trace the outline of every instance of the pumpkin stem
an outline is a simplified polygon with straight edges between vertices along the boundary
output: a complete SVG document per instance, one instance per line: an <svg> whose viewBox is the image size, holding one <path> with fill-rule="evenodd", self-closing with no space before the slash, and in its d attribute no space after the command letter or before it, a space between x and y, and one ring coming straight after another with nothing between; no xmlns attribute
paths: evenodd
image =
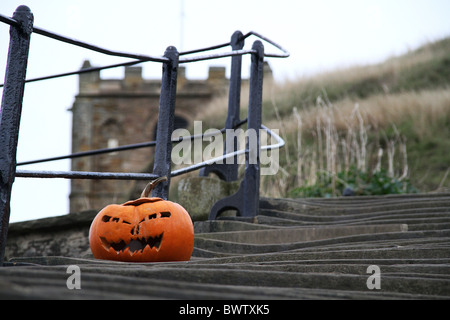
<svg viewBox="0 0 450 320"><path fill-rule="evenodd" d="M164 176L156 179L147 184L147 185L141 194L141 198L148 197L149 195L158 184L164 181L166 181L168 180L166 176Z"/></svg>

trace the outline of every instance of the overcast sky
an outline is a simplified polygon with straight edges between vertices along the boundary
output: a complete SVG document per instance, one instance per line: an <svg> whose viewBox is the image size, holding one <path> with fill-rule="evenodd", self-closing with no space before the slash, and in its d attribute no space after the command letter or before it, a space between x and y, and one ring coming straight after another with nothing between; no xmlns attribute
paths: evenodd
<svg viewBox="0 0 450 320"><path fill-rule="evenodd" d="M315 73L358 64L376 63L394 55L401 54L427 42L450 36L450 0L280 0L275 1L263 0L166 0L162 1L68 0L0 0L0 13L9 17L20 4L28 5L34 14L35 26L67 36L114 50L161 56L168 45L175 45L181 51L227 42L235 30L258 32L275 41L291 52L291 58L270 60L276 80L281 81ZM19 162L38 158L69 154L71 147L71 114L68 110L71 106L77 93L78 76L63 78L26 85L17 158ZM47 180L16 178L12 195L11 222L64 214L68 212L69 181L60 179ZM85 59L89 59L93 65L103 65L122 62L127 60L110 57L65 44L34 34L32 40L27 74L29 78L77 70ZM229 66L229 58L187 65L187 76L191 78L206 78L208 65ZM9 26L0 23L0 76L3 83L9 37ZM70 162L66 160L21 168L30 170L70 170ZM162 65L156 63L142 64L145 78L160 78ZM123 76L123 68L101 72L104 78L119 78ZM276 51L274 47L267 46L266 51ZM243 71L249 70L246 62ZM248 40L248 48L253 40Z"/></svg>

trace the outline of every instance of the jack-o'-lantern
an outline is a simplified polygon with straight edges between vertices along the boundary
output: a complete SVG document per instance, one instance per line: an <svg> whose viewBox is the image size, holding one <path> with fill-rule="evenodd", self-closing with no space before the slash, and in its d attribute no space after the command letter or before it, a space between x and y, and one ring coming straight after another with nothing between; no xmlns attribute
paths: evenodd
<svg viewBox="0 0 450 320"><path fill-rule="evenodd" d="M164 177L155 180L147 185L140 198L120 205L113 204L107 206L98 213L90 226L89 239L91 250L95 258L100 259L134 262L188 261L192 255L194 243L194 231L192 221L187 211L179 204L159 198L148 196L157 184L168 179Z"/></svg>

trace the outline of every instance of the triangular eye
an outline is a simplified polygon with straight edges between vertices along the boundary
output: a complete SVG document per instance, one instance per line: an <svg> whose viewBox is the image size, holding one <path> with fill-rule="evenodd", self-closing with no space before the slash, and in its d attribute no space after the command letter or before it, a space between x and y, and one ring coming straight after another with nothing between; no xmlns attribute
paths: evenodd
<svg viewBox="0 0 450 320"><path fill-rule="evenodd" d="M109 222L111 218L111 216L104 215L102 218L102 221L105 222Z"/></svg>
<svg viewBox="0 0 450 320"><path fill-rule="evenodd" d="M167 218L171 216L171 213L169 212L162 212L160 214L162 219L163 218Z"/></svg>

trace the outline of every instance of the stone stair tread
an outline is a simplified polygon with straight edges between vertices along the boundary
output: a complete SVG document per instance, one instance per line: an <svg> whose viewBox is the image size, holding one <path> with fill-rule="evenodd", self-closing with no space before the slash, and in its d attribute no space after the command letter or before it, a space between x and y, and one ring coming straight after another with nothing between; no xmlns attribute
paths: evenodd
<svg viewBox="0 0 450 320"><path fill-rule="evenodd" d="M212 239L239 243L258 244L273 244L317 240L352 235L374 233L396 232L407 231L407 224L385 224L383 225L344 226L305 227L298 227L280 228L268 230L253 230L224 232L206 233L195 234L197 238Z"/></svg>

